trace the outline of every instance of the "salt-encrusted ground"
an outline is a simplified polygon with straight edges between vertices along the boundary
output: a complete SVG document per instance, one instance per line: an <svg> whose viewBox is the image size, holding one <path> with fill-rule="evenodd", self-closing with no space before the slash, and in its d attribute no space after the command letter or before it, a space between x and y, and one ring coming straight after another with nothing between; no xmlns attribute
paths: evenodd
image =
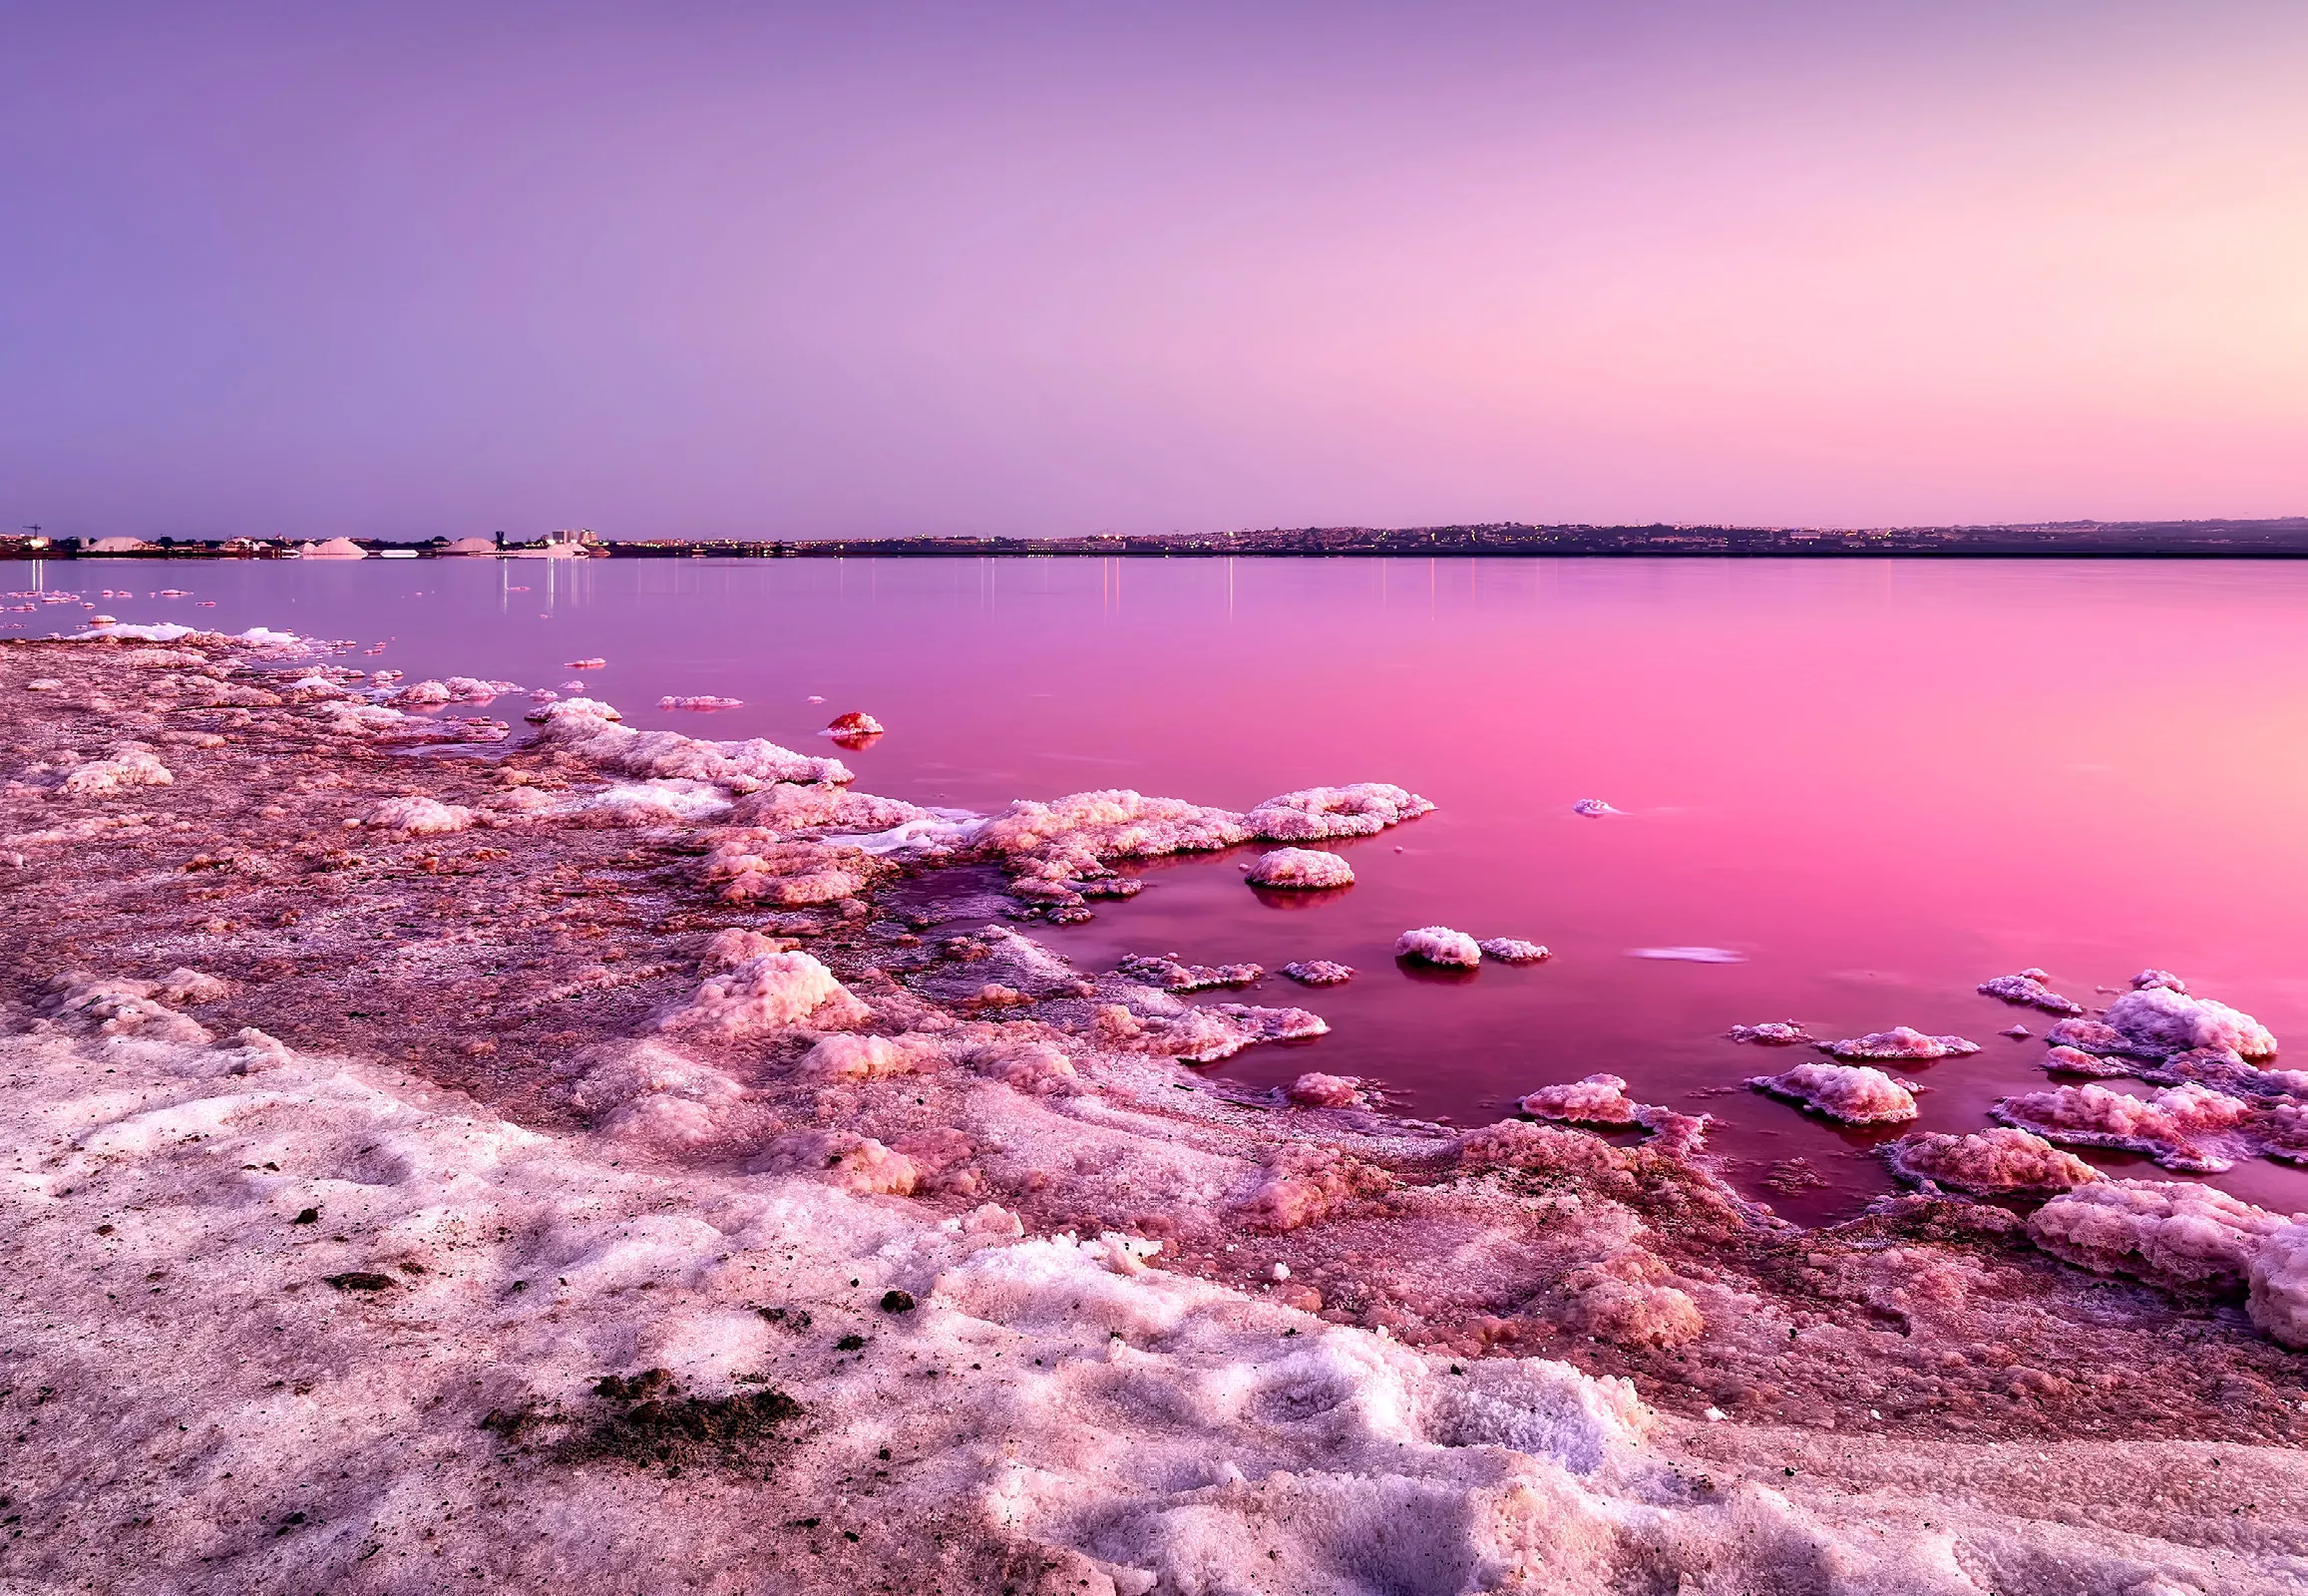
<svg viewBox="0 0 2308 1596"><path fill-rule="evenodd" d="M573 718L533 745L381 707L197 637L155 651L105 642L0 649L13 781L0 798L12 1040L0 1045L12 1215L0 1353L9 1428L0 1589L249 1590L512 1588L967 1591L2270 1591L2308 1588L2303 1363L2244 1312L2246 1255L2212 1217L2156 1215L2155 1255L2090 1252L2144 1225L2141 1202L2088 1204L2044 1240L2123 1272L2092 1276L2047 1254L2006 1208L1917 1196L1831 1232L1795 1233L1723 1189L1664 1110L1647 1149L1519 1120L1462 1134L1388 1120L1337 1079L1271 1099L1215 1089L1173 1059L1290 1031L1275 997L1196 1005L1128 977L1073 970L1018 932L940 933L989 900L1061 916L1128 889L1111 867L1174 846L1311 840L1415 814L1401 789L1328 789L1236 814L1116 794L1025 807L984 829L777 775L786 751L627 741ZM403 753L456 729L479 758Z"/></svg>

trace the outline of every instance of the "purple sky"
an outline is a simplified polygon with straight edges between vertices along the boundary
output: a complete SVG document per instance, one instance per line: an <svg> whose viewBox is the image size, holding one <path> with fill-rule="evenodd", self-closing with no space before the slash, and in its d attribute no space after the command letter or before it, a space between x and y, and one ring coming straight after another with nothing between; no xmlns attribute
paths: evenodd
<svg viewBox="0 0 2308 1596"><path fill-rule="evenodd" d="M426 536L586 524L616 536L1127 531L1473 519L1888 522L2308 512L2308 9L2295 4L1977 3L889 5L0 4L0 522L77 533Z"/></svg>

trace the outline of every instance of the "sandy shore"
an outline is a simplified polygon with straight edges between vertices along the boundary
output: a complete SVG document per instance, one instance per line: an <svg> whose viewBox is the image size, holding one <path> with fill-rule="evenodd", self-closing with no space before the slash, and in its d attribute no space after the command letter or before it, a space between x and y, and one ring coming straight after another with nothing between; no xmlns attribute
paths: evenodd
<svg viewBox="0 0 2308 1596"><path fill-rule="evenodd" d="M9 986L1 1110L11 1163L4 1399L15 1421L0 1578L19 1590L516 1589L1016 1591L2275 1591L2308 1588L2302 1359L2253 1324L2237 1279L2179 1295L2050 1257L2011 1207L1916 1195L1832 1231L1800 1233L1731 1193L1672 1126L1641 1147L1521 1120L1467 1132L1397 1121L1350 1081L1284 1095L1231 1091L1176 1060L1296 1032L1278 998L1197 1008L1142 975L1075 971L1003 916L1095 913L1135 856L1415 821L1376 787L1232 814L1159 800L1029 805L973 831L843 787L832 753L701 743L579 714L515 731L525 696L411 714L283 644L193 637L0 648L14 778L0 795Z"/></svg>

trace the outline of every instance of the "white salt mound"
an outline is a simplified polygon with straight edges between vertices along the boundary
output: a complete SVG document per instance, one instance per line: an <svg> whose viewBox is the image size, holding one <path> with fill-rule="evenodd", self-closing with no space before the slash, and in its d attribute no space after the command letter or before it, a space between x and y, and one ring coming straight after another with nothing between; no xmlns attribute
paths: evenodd
<svg viewBox="0 0 2308 1596"><path fill-rule="evenodd" d="M2282 1346L2308 1350L2308 1223L2294 1222L2268 1236L2253 1256L2248 1271L2248 1310L2253 1323Z"/></svg>
<svg viewBox="0 0 2308 1596"><path fill-rule="evenodd" d="M2049 977L2045 971L2031 968L2013 975L1994 978L1981 984L1977 990L1984 995L1995 997L2009 1002L2036 1007L2045 1011L2063 1015L2078 1015L2084 1012L2083 1005L2051 990L2048 985Z"/></svg>
<svg viewBox="0 0 2308 1596"><path fill-rule="evenodd" d="M2046 1252L2098 1273L2130 1275L2166 1289L2232 1291L2245 1289L2253 1262L2265 1242L2304 1218L2270 1213L2204 1184L2104 1179L2062 1194L2040 1207L2028 1222L2031 1236ZM2283 1274L2298 1255L2289 1242L2274 1268Z"/></svg>
<svg viewBox="0 0 2308 1596"><path fill-rule="evenodd" d="M1778 1075L1751 1077L1746 1085L1801 1103L1845 1123L1862 1124L1898 1122L1916 1117L1918 1110L1912 1093L1892 1077L1873 1067L1813 1062L1803 1062Z"/></svg>
<svg viewBox="0 0 2308 1596"><path fill-rule="evenodd" d="M859 1023L871 1015L868 1007L847 991L815 956L800 951L762 954L727 972L706 977L691 999L666 1011L658 1020L658 1029L668 1032L702 1032L735 1040L804 1021L828 1029Z"/></svg>
<svg viewBox="0 0 2308 1596"><path fill-rule="evenodd" d="M1638 1118L1638 1105L1626 1096L1626 1080L1613 1074L1596 1073L1574 1083L1543 1087L1521 1098L1521 1110L1536 1117L1600 1124L1633 1124Z"/></svg>
<svg viewBox="0 0 2308 1596"><path fill-rule="evenodd" d="M432 798L420 796L404 796L383 801L365 817L365 824L382 829L391 829L414 835L453 833L467 829L474 823L474 811L462 806L445 805Z"/></svg>
<svg viewBox="0 0 2308 1596"><path fill-rule="evenodd" d="M605 702L581 696L552 700L542 704L528 712L526 718L531 721L549 724L565 717L578 716L613 722L622 720L621 712Z"/></svg>
<svg viewBox="0 0 2308 1596"><path fill-rule="evenodd" d="M2194 1081L2139 1097L2093 1083L2057 1086L2000 1099L1990 1110L2002 1121L2065 1143L2142 1152L2169 1168L2216 1172L2233 1166L2235 1150L2219 1133L2236 1131L2254 1115L2251 1104Z"/></svg>
<svg viewBox="0 0 2308 1596"><path fill-rule="evenodd" d="M1395 956L1438 966L1472 968L1480 964L1482 952L1479 944L1469 935L1442 927L1434 926L1407 931L1399 937L1394 949Z"/></svg>
<svg viewBox="0 0 2308 1596"><path fill-rule="evenodd" d="M1356 783L1344 786L1310 788L1267 799L1243 817L1252 834L1277 841L1301 841L1371 835L1408 819L1430 812L1434 804L1400 787L1385 783Z"/></svg>
<svg viewBox="0 0 2308 1596"><path fill-rule="evenodd" d="M2245 1058L2265 1057L2279 1050L2275 1036L2251 1016L2213 1000L2195 998L2161 985L2150 985L2116 998L2105 1011L2104 1021L2139 1049L2161 1054L2200 1048L2224 1049Z"/></svg>
<svg viewBox="0 0 2308 1596"><path fill-rule="evenodd" d="M1984 1195L2021 1191L2055 1191L2071 1189L2103 1178L2092 1166L2035 1135L2016 1128L2000 1127L1961 1135L1930 1132L1911 1134L1890 1145L1887 1154L1893 1168L1905 1177Z"/></svg>
<svg viewBox="0 0 2308 1596"><path fill-rule="evenodd" d="M1351 967L1337 962L1313 961L1293 962L1282 967L1280 972L1284 977L1304 985L1315 986L1329 986L1343 984L1350 980L1354 973Z"/></svg>
<svg viewBox="0 0 2308 1596"><path fill-rule="evenodd" d="M1521 964L1543 962L1551 956L1545 946L1529 941L1509 938L1494 938L1481 941L1477 946L1485 958L1508 964Z"/></svg>
<svg viewBox="0 0 2308 1596"><path fill-rule="evenodd" d="M1264 854L1254 864L1245 879L1248 884L1274 888L1312 890L1344 887L1353 883L1354 874L1346 859L1330 852L1297 848L1284 848Z"/></svg>
<svg viewBox="0 0 2308 1596"><path fill-rule="evenodd" d="M1801 1024L1793 1020L1764 1022L1754 1025L1734 1024L1726 1033L1728 1039L1737 1042L1771 1045L1788 1045L1807 1042L1812 1039Z"/></svg>
<svg viewBox="0 0 2308 1596"><path fill-rule="evenodd" d="M109 758L80 763L64 778L59 789L62 793L77 797L99 797L126 788L171 785L175 778L152 749L140 743L126 743L117 748Z"/></svg>
<svg viewBox="0 0 2308 1596"><path fill-rule="evenodd" d="M1888 1030L1857 1037L1819 1043L1822 1049L1839 1058L1902 1060L1924 1060L1968 1054L1981 1050L1979 1044L1955 1035L1934 1036L1901 1024Z"/></svg>

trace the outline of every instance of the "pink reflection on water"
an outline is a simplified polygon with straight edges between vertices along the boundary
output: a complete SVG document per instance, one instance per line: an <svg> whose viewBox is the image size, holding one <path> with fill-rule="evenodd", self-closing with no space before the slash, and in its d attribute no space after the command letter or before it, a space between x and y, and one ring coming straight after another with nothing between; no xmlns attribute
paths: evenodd
<svg viewBox="0 0 2308 1596"><path fill-rule="evenodd" d="M1995 1096L2040 1084L2045 1016L1976 995L1979 981L2036 964L2095 1006L2142 966L2169 968L2291 1037L2308 1031L2308 833L2296 820L2308 807L2308 568L2286 564L1609 561L1084 561L586 562L514 598L496 562L344 567L202 566L214 623L395 640L390 661L417 676L459 672L546 684L575 656L606 657L585 684L637 724L705 729L658 699L708 694L744 700L712 716L712 734L814 746L828 703L865 706L892 732L847 755L863 789L963 808L1115 785L1235 806L1322 781L1392 780L1436 800L1438 812L1383 836L1341 844L1357 884L1326 895L1257 893L1224 856L1147 867L1148 892L1082 926L1041 932L1087 968L1131 952L1177 951L1196 963L1338 959L1360 972L1346 987L1308 990L1272 976L1250 998L1323 1012L1330 1036L1246 1052L1223 1071L1265 1085L1310 1068L1372 1077L1404 1111L1463 1122L1497 1117L1532 1088L1608 1069L1640 1097L1721 1119L1715 1141L1747 1186L1796 1218L1839 1213L1889 1183L1868 1151L1890 1132L1841 1130L1736 1085L1810 1053L1729 1043L1731 1024L1793 1017L1824 1038L1907 1024L1984 1043L1978 1055L1917 1066L1924 1129L1977 1129ZM1393 938L1428 923L1548 944L1550 963L1457 975L1397 966ZM2308 1208L2308 1176L2258 1163L2216 1182L2271 1207ZM1769 1164L1800 1157L1828 1184L1793 1196L1760 1184ZM1628 950L1698 947L1736 952L1735 965L1633 958ZM1591 819L1571 806L1594 796L1625 813Z"/></svg>

